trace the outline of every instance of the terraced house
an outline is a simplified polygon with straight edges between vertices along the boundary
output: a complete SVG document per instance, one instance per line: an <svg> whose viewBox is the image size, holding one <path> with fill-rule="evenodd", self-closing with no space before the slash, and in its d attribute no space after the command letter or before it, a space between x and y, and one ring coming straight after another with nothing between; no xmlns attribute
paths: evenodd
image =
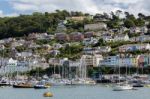
<svg viewBox="0 0 150 99"><path fill-rule="evenodd" d="M143 51L150 50L150 44L148 43L146 44L131 44L123 45L119 47L119 52L126 52L137 51L140 50L138 51Z"/></svg>
<svg viewBox="0 0 150 99"><path fill-rule="evenodd" d="M102 61L101 60L99 66L115 67L120 67L118 66L123 67L143 67L150 66L150 55L138 55L136 56L130 56L126 57L114 56L110 56L104 57Z"/></svg>

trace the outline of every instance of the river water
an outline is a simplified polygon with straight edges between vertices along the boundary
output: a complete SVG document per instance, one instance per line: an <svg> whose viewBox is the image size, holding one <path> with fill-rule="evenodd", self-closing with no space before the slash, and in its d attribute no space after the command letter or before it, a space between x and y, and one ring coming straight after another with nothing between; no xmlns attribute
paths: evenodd
<svg viewBox="0 0 150 99"><path fill-rule="evenodd" d="M93 86L54 86L48 89L15 89L11 87L0 88L0 99L150 99L150 88L140 88L137 90L119 91L112 91L112 88L110 87L106 87L102 85L95 85ZM43 97L43 93L48 91L52 92L54 96L52 97Z"/></svg>

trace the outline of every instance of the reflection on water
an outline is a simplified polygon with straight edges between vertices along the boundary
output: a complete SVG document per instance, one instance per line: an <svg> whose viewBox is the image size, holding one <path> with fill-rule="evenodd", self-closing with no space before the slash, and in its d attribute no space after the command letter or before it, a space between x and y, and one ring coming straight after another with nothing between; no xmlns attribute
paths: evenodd
<svg viewBox="0 0 150 99"><path fill-rule="evenodd" d="M94 86L55 86L48 89L39 89L41 90L33 89L14 89L10 87L0 88L0 99L45 99L45 97L43 97L43 93L49 91L53 93L54 95L55 96L50 98L53 99L144 99L150 99L150 88L141 88L137 90L119 91L112 91L112 88L107 86L107 87L103 85L96 85Z"/></svg>

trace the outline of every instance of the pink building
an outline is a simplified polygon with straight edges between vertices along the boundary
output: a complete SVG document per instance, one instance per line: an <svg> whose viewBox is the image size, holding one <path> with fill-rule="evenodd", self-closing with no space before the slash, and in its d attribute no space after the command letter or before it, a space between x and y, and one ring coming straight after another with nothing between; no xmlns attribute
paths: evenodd
<svg viewBox="0 0 150 99"><path fill-rule="evenodd" d="M69 41L69 36L65 33L56 33L55 38L57 39L55 40L62 41Z"/></svg>
<svg viewBox="0 0 150 99"><path fill-rule="evenodd" d="M82 33L78 32L74 32L69 35L71 41L76 41L74 42L82 41L84 39L84 35Z"/></svg>

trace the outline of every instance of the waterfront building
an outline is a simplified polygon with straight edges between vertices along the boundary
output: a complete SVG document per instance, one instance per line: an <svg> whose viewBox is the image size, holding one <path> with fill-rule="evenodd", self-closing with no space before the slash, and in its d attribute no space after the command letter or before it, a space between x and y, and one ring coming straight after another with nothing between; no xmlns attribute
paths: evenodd
<svg viewBox="0 0 150 99"><path fill-rule="evenodd" d="M148 55L139 55L135 56L126 56L122 57L118 56L111 56L103 57L105 58L101 61L100 62L99 66L103 66L114 67L118 66L116 67L120 66L121 67L145 67L150 65L150 56Z"/></svg>
<svg viewBox="0 0 150 99"><path fill-rule="evenodd" d="M125 57L123 58L119 57L118 60L118 66L123 67L129 67L138 66L138 61L137 57Z"/></svg>
<svg viewBox="0 0 150 99"><path fill-rule="evenodd" d="M15 60L11 58L6 61L5 59L5 64L4 62L0 69L1 74L9 73L20 72L24 72L29 70L29 63L26 61L21 61Z"/></svg>
<svg viewBox="0 0 150 99"><path fill-rule="evenodd" d="M49 64L47 63L45 58L43 56L42 58L40 57L38 58L37 56L36 58L30 59L28 60L29 64L29 68L31 69L35 69L41 67L39 68L45 69L49 67Z"/></svg>
<svg viewBox="0 0 150 99"><path fill-rule="evenodd" d="M150 55L146 55L142 54L144 55L138 55L138 63L139 67L145 67L150 66Z"/></svg>
<svg viewBox="0 0 150 99"><path fill-rule="evenodd" d="M79 67L81 63L80 64L80 60L71 61L70 59L69 63L69 67Z"/></svg>
<svg viewBox="0 0 150 99"><path fill-rule="evenodd" d="M82 55L81 59L81 63L83 63L87 66L97 67L98 66L100 61L103 60L103 56L99 54L96 54L92 55Z"/></svg>
<svg viewBox="0 0 150 99"><path fill-rule="evenodd" d="M103 60L100 61L99 66L104 66L113 67L118 66L119 60L118 61L119 57L117 56L106 56L108 57L104 57Z"/></svg>

